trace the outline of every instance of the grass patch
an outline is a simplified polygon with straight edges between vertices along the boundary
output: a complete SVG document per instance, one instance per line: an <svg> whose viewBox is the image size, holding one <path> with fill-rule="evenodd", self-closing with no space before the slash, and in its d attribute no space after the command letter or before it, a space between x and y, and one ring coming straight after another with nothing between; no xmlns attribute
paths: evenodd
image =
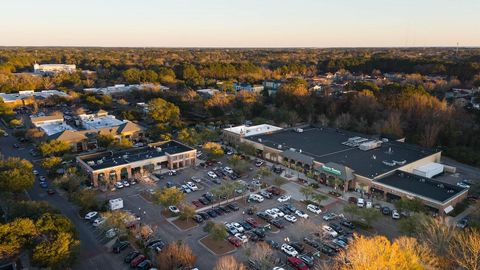
<svg viewBox="0 0 480 270"><path fill-rule="evenodd" d="M179 228L182 230L188 230L190 229L198 226L198 224L191 219L189 219L183 220L179 218L171 222L174 224Z"/></svg>
<svg viewBox="0 0 480 270"><path fill-rule="evenodd" d="M355 220L350 221L355 225L355 227L365 230L369 230L372 229L372 226L370 226L362 222Z"/></svg>
<svg viewBox="0 0 480 270"><path fill-rule="evenodd" d="M209 235L199 240L204 246L205 246L218 256L234 251L236 248L228 242L225 240L216 240L214 239Z"/></svg>

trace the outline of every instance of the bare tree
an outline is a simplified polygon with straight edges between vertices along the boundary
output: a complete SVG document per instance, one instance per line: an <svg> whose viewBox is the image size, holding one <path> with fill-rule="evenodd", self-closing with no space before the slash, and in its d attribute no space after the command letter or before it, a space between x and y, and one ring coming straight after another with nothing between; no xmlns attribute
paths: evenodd
<svg viewBox="0 0 480 270"><path fill-rule="evenodd" d="M449 248L449 253L453 261L463 269L471 270L475 270L480 269L480 231L477 229L465 230L467 231L458 232L455 234Z"/></svg>
<svg viewBox="0 0 480 270"><path fill-rule="evenodd" d="M218 260L214 270L246 270L246 267L241 263L236 261L236 259L232 256L226 256L222 257Z"/></svg>
<svg viewBox="0 0 480 270"><path fill-rule="evenodd" d="M260 242L256 244L249 250L251 250L250 259L251 259L258 263L262 269L271 269L273 265L271 258L272 260L274 252L269 245L263 242Z"/></svg>
<svg viewBox="0 0 480 270"><path fill-rule="evenodd" d="M454 235L454 227L450 225L442 218L431 218L421 221L417 235L419 240L427 245L433 252L439 256L441 263L445 266L451 264L451 261L444 254L448 254L450 243Z"/></svg>

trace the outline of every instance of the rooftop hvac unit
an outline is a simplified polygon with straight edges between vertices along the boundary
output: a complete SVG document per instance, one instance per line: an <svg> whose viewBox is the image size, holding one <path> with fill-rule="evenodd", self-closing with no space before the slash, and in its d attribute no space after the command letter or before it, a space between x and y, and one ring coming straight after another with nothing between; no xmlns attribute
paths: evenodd
<svg viewBox="0 0 480 270"><path fill-rule="evenodd" d="M128 155L123 155L122 157L125 159L129 158L128 157Z"/></svg>
<svg viewBox="0 0 480 270"><path fill-rule="evenodd" d="M395 166L395 163L386 161L383 161L382 163L388 166L392 166L391 167Z"/></svg>
<svg viewBox="0 0 480 270"><path fill-rule="evenodd" d="M98 159L97 164L103 164L103 160L99 160Z"/></svg>
<svg viewBox="0 0 480 270"><path fill-rule="evenodd" d="M258 142L260 142L261 144L262 140L261 138L260 138L258 138Z"/></svg>
<svg viewBox="0 0 480 270"><path fill-rule="evenodd" d="M381 141L368 141L363 143L362 142L359 146L359 149L365 151L371 150L377 148L381 146Z"/></svg>
<svg viewBox="0 0 480 270"><path fill-rule="evenodd" d="M296 151L296 149L295 148L291 148L288 150L292 151Z"/></svg>
<svg viewBox="0 0 480 270"><path fill-rule="evenodd" d="M88 161L87 164L91 166L95 165L95 161Z"/></svg>
<svg viewBox="0 0 480 270"><path fill-rule="evenodd" d="M399 161L393 160L394 163L398 165L405 165L406 164L406 160Z"/></svg>
<svg viewBox="0 0 480 270"><path fill-rule="evenodd" d="M302 149L299 149L299 153L302 153Z"/></svg>

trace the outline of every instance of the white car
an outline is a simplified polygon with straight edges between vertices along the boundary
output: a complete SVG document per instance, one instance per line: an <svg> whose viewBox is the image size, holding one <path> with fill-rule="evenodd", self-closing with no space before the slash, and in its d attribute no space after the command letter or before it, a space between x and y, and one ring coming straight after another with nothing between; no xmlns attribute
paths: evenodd
<svg viewBox="0 0 480 270"><path fill-rule="evenodd" d="M212 171L208 171L207 174L209 177L213 178L217 178L217 175Z"/></svg>
<svg viewBox="0 0 480 270"><path fill-rule="evenodd" d="M192 175L191 180L197 183L200 183L201 182L201 178L193 176Z"/></svg>
<svg viewBox="0 0 480 270"><path fill-rule="evenodd" d="M320 214L322 212L320 208L317 206L312 204L308 204L307 207L308 210L316 214Z"/></svg>
<svg viewBox="0 0 480 270"><path fill-rule="evenodd" d="M364 207L365 205L365 200L362 198L358 198L357 202L357 206L360 207Z"/></svg>
<svg viewBox="0 0 480 270"><path fill-rule="evenodd" d="M115 184L115 188L120 189L124 187L123 183L121 182L116 182Z"/></svg>
<svg viewBox="0 0 480 270"><path fill-rule="evenodd" d="M262 202L264 201L264 197L260 195L256 194L250 194L249 199L250 200L256 201L258 202Z"/></svg>
<svg viewBox="0 0 480 270"><path fill-rule="evenodd" d="M322 218L323 220L328 221L332 220L338 217L337 216L335 213L329 213L325 214Z"/></svg>
<svg viewBox="0 0 480 270"><path fill-rule="evenodd" d="M257 160L255 164L256 166L257 167L261 167L264 163L264 161L258 160L258 162Z"/></svg>
<svg viewBox="0 0 480 270"><path fill-rule="evenodd" d="M287 244L282 244L281 249L283 252L290 256L294 257L298 256L298 253L294 248Z"/></svg>
<svg viewBox="0 0 480 270"><path fill-rule="evenodd" d="M279 217L284 217L285 214L277 208L272 208L271 210L276 213Z"/></svg>
<svg viewBox="0 0 480 270"><path fill-rule="evenodd" d="M36 175L40 174L39 173L37 170L33 170L33 174Z"/></svg>
<svg viewBox="0 0 480 270"><path fill-rule="evenodd" d="M233 226L239 233L243 233L245 230L239 223L235 222L234 222L230 224L232 225L230 226Z"/></svg>
<svg viewBox="0 0 480 270"><path fill-rule="evenodd" d="M181 185L181 189L186 193L191 193L192 191L189 186L185 185Z"/></svg>
<svg viewBox="0 0 480 270"><path fill-rule="evenodd" d="M292 223L294 223L298 220L297 219L295 216L291 215L285 215L284 218L288 221Z"/></svg>
<svg viewBox="0 0 480 270"><path fill-rule="evenodd" d="M248 242L248 238L247 236L240 233L235 233L237 234L233 235L242 241L242 243L246 243Z"/></svg>
<svg viewBox="0 0 480 270"><path fill-rule="evenodd" d="M228 173L233 174L234 173L232 169L229 167L224 167L224 169L223 170Z"/></svg>
<svg viewBox="0 0 480 270"><path fill-rule="evenodd" d="M276 200L279 202L285 202L290 200L291 198L291 196L289 195L285 195L280 197Z"/></svg>
<svg viewBox="0 0 480 270"><path fill-rule="evenodd" d="M198 186L192 182L187 182L186 186L187 185L192 191L194 191L198 190Z"/></svg>
<svg viewBox="0 0 480 270"><path fill-rule="evenodd" d="M296 210L295 213L296 215L305 219L308 219L309 215L306 213L300 210Z"/></svg>
<svg viewBox="0 0 480 270"><path fill-rule="evenodd" d="M92 225L96 227L100 226L101 224L105 223L106 219L101 217L96 219L95 219Z"/></svg>
<svg viewBox="0 0 480 270"><path fill-rule="evenodd" d="M338 233L333 229L329 226L327 225L323 225L322 228L323 231L327 234L331 235L333 237L337 237L338 235Z"/></svg>
<svg viewBox="0 0 480 270"><path fill-rule="evenodd" d="M46 181L46 177L44 176L40 176L39 178L40 182L45 182Z"/></svg>
<svg viewBox="0 0 480 270"><path fill-rule="evenodd" d="M105 234L105 237L108 238L112 238L116 236L117 234L118 229L114 228L107 230Z"/></svg>
<svg viewBox="0 0 480 270"><path fill-rule="evenodd" d="M176 214L179 213L180 213L180 211L176 206L172 205L168 207L169 211L171 211L171 212Z"/></svg>
<svg viewBox="0 0 480 270"><path fill-rule="evenodd" d="M98 215L98 212L94 211L90 212L85 215L85 219L88 220L90 220L94 217Z"/></svg>
<svg viewBox="0 0 480 270"><path fill-rule="evenodd" d="M372 208L373 207L373 203L371 201L367 201L366 204L366 208Z"/></svg>
<svg viewBox="0 0 480 270"><path fill-rule="evenodd" d="M124 187L129 187L130 185L130 183L126 180L125 180L122 182Z"/></svg>
<svg viewBox="0 0 480 270"><path fill-rule="evenodd" d="M274 211L272 209L269 209L265 210L265 213L274 219L278 217L278 214Z"/></svg>
<svg viewBox="0 0 480 270"><path fill-rule="evenodd" d="M400 219L400 215L398 211L399 210L393 209L392 212L392 219Z"/></svg>
<svg viewBox="0 0 480 270"><path fill-rule="evenodd" d="M470 185L466 184L463 182L459 182L455 184L458 186L466 189L470 188Z"/></svg>

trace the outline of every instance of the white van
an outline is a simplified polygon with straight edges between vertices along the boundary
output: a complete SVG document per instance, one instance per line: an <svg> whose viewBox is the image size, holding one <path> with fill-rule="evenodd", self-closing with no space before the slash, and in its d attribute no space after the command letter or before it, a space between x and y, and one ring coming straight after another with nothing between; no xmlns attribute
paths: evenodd
<svg viewBox="0 0 480 270"><path fill-rule="evenodd" d="M364 207L365 205L365 200L362 198L358 198L357 202L357 206L360 207Z"/></svg>
<svg viewBox="0 0 480 270"><path fill-rule="evenodd" d="M122 209L123 207L123 199L121 198L115 198L117 199L113 199L109 200L109 207L111 211L117 210L118 209Z"/></svg>
<svg viewBox="0 0 480 270"><path fill-rule="evenodd" d="M367 201L366 204L366 208L372 208L373 207L373 203L371 201Z"/></svg>
<svg viewBox="0 0 480 270"><path fill-rule="evenodd" d="M250 200L259 202L263 202L264 200L263 196L256 194L250 194L249 199Z"/></svg>

